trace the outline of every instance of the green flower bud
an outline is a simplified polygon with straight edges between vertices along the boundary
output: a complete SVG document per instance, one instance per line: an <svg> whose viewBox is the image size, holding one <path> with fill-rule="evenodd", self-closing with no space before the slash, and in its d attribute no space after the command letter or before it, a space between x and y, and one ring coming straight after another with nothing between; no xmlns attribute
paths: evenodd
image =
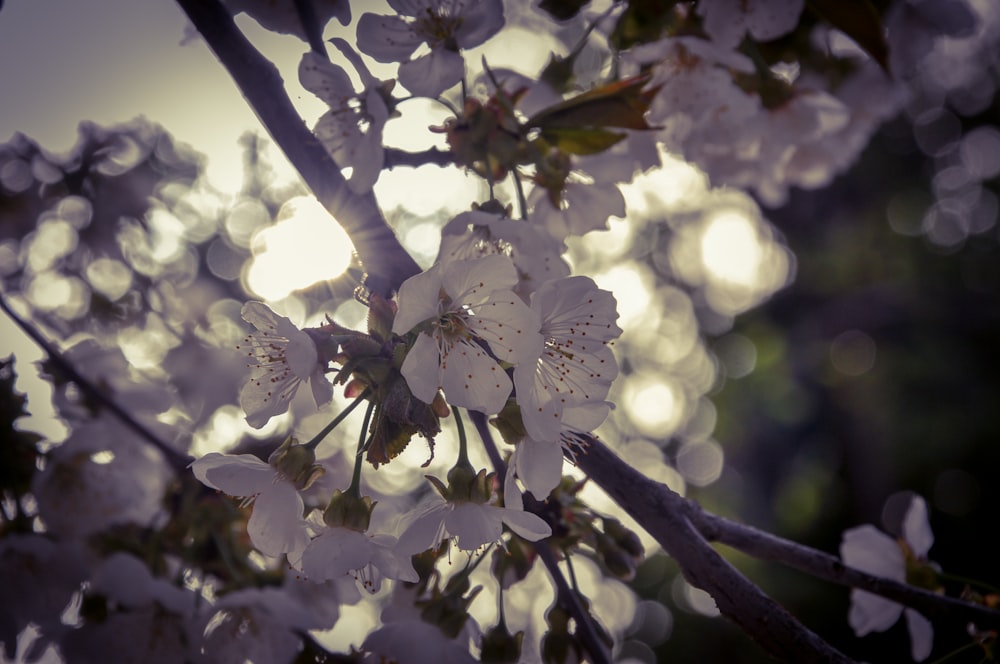
<svg viewBox="0 0 1000 664"><path fill-rule="evenodd" d="M299 490L304 490L308 488L320 477L325 473L325 469L315 463L315 454L313 450L298 444L297 440L290 436L269 456L268 463L276 469L280 475L290 482Z"/></svg>
<svg viewBox="0 0 1000 664"><path fill-rule="evenodd" d="M342 527L364 533L368 529L373 508L377 503L372 501L369 496L359 497L336 490L323 514L324 522L331 527Z"/></svg>

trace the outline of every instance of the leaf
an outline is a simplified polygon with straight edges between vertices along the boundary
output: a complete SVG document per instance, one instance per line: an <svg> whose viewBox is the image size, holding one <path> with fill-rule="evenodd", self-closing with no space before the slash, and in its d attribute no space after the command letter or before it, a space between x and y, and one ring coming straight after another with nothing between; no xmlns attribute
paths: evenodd
<svg viewBox="0 0 1000 664"><path fill-rule="evenodd" d="M623 132L614 132L603 129L589 129L555 128L543 130L542 135L545 140L564 152L577 155L591 155L605 151L626 137Z"/></svg>
<svg viewBox="0 0 1000 664"><path fill-rule="evenodd" d="M649 75L644 74L596 87L586 92L542 110L528 121L527 126L546 130L557 128L613 127L644 130L653 128L643 118L658 88L642 90L649 80Z"/></svg>
<svg viewBox="0 0 1000 664"><path fill-rule="evenodd" d="M870 0L855 0L851 2L840 0L806 0L807 6L823 20L852 38L863 49L884 69L888 71L888 47L885 36L885 31L878 11Z"/></svg>

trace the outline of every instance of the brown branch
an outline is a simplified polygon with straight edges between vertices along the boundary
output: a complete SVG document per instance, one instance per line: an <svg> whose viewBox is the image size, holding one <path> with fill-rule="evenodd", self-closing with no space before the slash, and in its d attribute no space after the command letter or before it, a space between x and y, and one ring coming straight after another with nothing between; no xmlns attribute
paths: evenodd
<svg viewBox="0 0 1000 664"><path fill-rule="evenodd" d="M585 454L577 454L576 464L647 531L679 565L686 579L693 585L709 593L715 601L721 613L738 625L770 654L783 661L800 662L851 662L848 658L804 626L786 610L745 577L713 548L690 520L685 499L664 485L648 478L625 462L598 440L592 438Z"/></svg>
<svg viewBox="0 0 1000 664"><path fill-rule="evenodd" d="M80 373L47 338L32 325L18 315L9 305L4 295L0 293L0 307L23 332L27 335L44 351L55 368L76 385L79 390L89 399L101 404L119 419L124 425L159 450L176 473L183 474L194 459L179 451L154 433L111 398L104 390L98 389L90 379Z"/></svg>
<svg viewBox="0 0 1000 664"><path fill-rule="evenodd" d="M387 297L407 278L420 272L420 268L400 244L383 217L372 193L358 195L352 191L325 149L307 128L289 99L276 67L255 49L236 27L226 9L216 0L176 0L231 76L252 109L320 202L344 228L350 237L368 275L365 284L371 291Z"/></svg>
<svg viewBox="0 0 1000 664"><path fill-rule="evenodd" d="M972 622L981 628L1000 629L1000 612L985 606L938 594L916 587L873 575L845 566L839 558L821 551L784 539L752 527L734 522L706 512L693 501L687 501L687 513L690 520L707 539L725 544L758 559L778 562L824 580L869 591L915 609L931 620L950 620L963 623Z"/></svg>
<svg viewBox="0 0 1000 664"><path fill-rule="evenodd" d="M576 593L569 585L558 566L558 562L552 549L545 541L531 542L531 544L548 571L557 590L557 599L562 606L575 620L577 627L576 634L585 650L590 654L591 661L597 664L612 662L611 656L595 625L593 617L580 601ZM506 472L506 465L500 455L484 414L476 411L468 411L487 452L495 471L502 480Z"/></svg>
<svg viewBox="0 0 1000 664"><path fill-rule="evenodd" d="M454 164L454 158L451 152L433 148L420 152L410 152L394 148L385 148L384 167L388 169L399 167L417 167L425 165L435 165L443 167Z"/></svg>

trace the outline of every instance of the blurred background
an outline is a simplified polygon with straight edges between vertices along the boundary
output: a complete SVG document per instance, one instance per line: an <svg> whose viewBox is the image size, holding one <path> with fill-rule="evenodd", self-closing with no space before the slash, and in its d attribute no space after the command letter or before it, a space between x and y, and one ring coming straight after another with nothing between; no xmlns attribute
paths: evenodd
<svg viewBox="0 0 1000 664"><path fill-rule="evenodd" d="M622 372L609 398L619 405L600 434L627 459L708 509L834 554L845 529L870 522L895 535L913 492L927 498L935 543L929 556L948 572L998 584L994 544L1000 453L1000 259L997 187L1000 170L1000 32L992 15L979 34L949 52L951 67L923 70L902 114L882 127L853 168L819 191L793 190L785 205L767 210L739 190L713 188L698 169L665 155L665 167L624 186L629 217L570 243L569 262L617 296L624 335L616 346ZM225 73L171 3L98 2L90 9L108 20L86 23L79 5L9 0L0 10L0 273L5 299L64 351L88 339L125 355L129 380L166 389L169 400L145 416L173 443L192 452L270 450L290 429L305 437L326 423L297 401L292 413L255 432L245 425L235 399L246 372L234 349L247 330L238 313L246 299L262 299L301 326L330 317L353 328L363 325L365 310L352 296L358 273L347 236L312 201L268 140ZM595 580L595 610L623 640L622 661L770 661L677 575L675 566L642 534L649 556L628 584L635 596ZM422 266L434 261L441 226L486 190L458 168L422 167L387 170L375 190L391 224ZM732 554L740 568L815 631L858 660L893 661L909 650L904 625L858 640L847 625L848 591L789 570ZM17 390L27 393L30 416L16 425L56 445L68 432L52 407L53 388L34 365L42 353L3 315L1 356L16 356ZM323 109L299 87L294 72L304 46L295 38L268 33L243 15L237 22L284 73L290 94L311 124ZM389 122L386 142L409 151L442 144L422 128L448 117L443 109L404 109L406 118ZM380 477L385 489L420 482L426 450L416 443ZM937 658L967 643L964 633L939 630L934 652ZM352 624L375 620L359 608L328 642L343 648ZM323 444L331 455L355 441L357 422ZM594 505L611 513L617 508L595 492ZM0 452L8 483L17 464ZM433 468L447 468L449 454L441 452ZM352 34L333 22L327 36ZM952 661L981 661L979 650Z"/></svg>

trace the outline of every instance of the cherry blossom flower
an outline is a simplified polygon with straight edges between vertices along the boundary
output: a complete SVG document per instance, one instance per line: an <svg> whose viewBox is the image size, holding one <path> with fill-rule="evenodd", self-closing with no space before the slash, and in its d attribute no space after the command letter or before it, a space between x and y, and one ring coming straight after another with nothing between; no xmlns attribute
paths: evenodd
<svg viewBox="0 0 1000 664"><path fill-rule="evenodd" d="M239 349L245 352L253 371L250 380L240 392L240 404L246 413L246 421L254 428L262 428L270 418L286 411L291 400L302 383L309 381L317 407L332 400L332 386L325 376L314 341L304 332L295 327L288 318L278 315L261 302L251 301L242 307L242 318L256 327L258 331L247 336Z"/></svg>
<svg viewBox="0 0 1000 664"><path fill-rule="evenodd" d="M920 496L914 496L904 517L902 542L895 540L871 525L864 525L845 531L840 550L842 560L847 565L869 573L903 583L907 581L908 562L912 561L927 565L926 556L933 543L933 535L930 528L926 503ZM928 658L932 648L933 630L931 623L914 609L906 608L895 602L859 589L852 589L849 622L858 637L869 633L885 631L897 622L901 614L905 614L911 641L911 655L916 662Z"/></svg>
<svg viewBox="0 0 1000 664"><path fill-rule="evenodd" d="M591 432L603 423L611 409L611 403L603 401L565 407L562 412L560 433L554 438L534 438L529 435L517 444L508 466L508 481L516 476L537 500L545 500L561 480L564 455L568 453L575 458L575 453L584 445L582 435ZM507 490L510 484L505 484L505 504L514 504Z"/></svg>
<svg viewBox="0 0 1000 664"><path fill-rule="evenodd" d="M398 15L363 14L358 22L357 35L359 49L382 63L402 62L399 68L399 82L417 96L436 97L460 81L464 74L464 60L458 51L478 46L497 33L504 23L502 0L389 0L389 5ZM424 42L430 47L431 52L412 59L413 52Z"/></svg>
<svg viewBox="0 0 1000 664"><path fill-rule="evenodd" d="M583 235L591 231L606 229L608 220L612 216L624 218L626 210L624 197L615 183L611 182L602 183L578 181L567 181L563 187L559 207L554 206L546 190L537 186L528 197L528 204L532 207L531 220L545 228L553 238L561 242L565 241L567 237Z"/></svg>
<svg viewBox="0 0 1000 664"><path fill-rule="evenodd" d="M82 537L96 533L112 525L129 523L144 526L150 525L163 510L162 501L173 475L161 452L127 428L115 417L108 414L78 426L62 444L52 450L44 469L34 475L31 489L38 502L38 511L49 532L70 537Z"/></svg>
<svg viewBox="0 0 1000 664"><path fill-rule="evenodd" d="M356 94L346 71L315 52L305 52L299 66L299 78L302 85L329 105L330 109L317 122L314 132L339 167L353 169L348 183L356 193L365 193L371 190L380 174L384 159L382 134L390 113L386 100L391 86L375 79L360 58L343 39L335 38L330 41L344 54L361 78L363 90Z"/></svg>
<svg viewBox="0 0 1000 664"><path fill-rule="evenodd" d="M346 527L331 527L313 520L313 524L318 532L303 552L300 563L291 562L311 580L316 581L336 580L346 575L352 575L357 582L371 592L378 592L384 578L415 582L419 579L409 556L398 551L396 538L387 534L371 534Z"/></svg>
<svg viewBox="0 0 1000 664"><path fill-rule="evenodd" d="M548 280L570 275L570 268L561 256L562 244L543 232L537 225L515 220L502 218L497 215L480 211L470 211L459 214L442 228L442 239L437 262L471 259L494 254L510 257L518 271L518 283L513 290L525 299L540 284Z"/></svg>
<svg viewBox="0 0 1000 664"><path fill-rule="evenodd" d="M455 261L437 265L403 283L398 294L399 309L393 324L393 333L403 335L415 329L419 332L400 369L413 395L430 404L440 387L451 404L488 413L497 413L502 409L512 389L512 383L498 361L515 364L534 355L541 344L538 317L511 289L519 281L512 261L504 256L492 255L472 260Z"/></svg>
<svg viewBox="0 0 1000 664"><path fill-rule="evenodd" d="M270 556L279 556L284 553L294 556L308 544L309 539L303 514L304 504L297 487L274 466L248 454L232 455L210 453L191 463L192 470L197 479L206 485L235 497L243 497L253 504L253 510L247 525L247 531L254 546L263 553Z"/></svg>
<svg viewBox="0 0 1000 664"><path fill-rule="evenodd" d="M408 527L399 538L398 549L403 552L418 553L437 545L444 538L454 538L458 547L466 551L474 551L488 544L500 541L504 524L519 536L530 541L536 541L551 535L551 529L546 522L534 514L524 511L519 507L501 507L489 504L460 500L449 501L436 494L431 500L413 511Z"/></svg>
<svg viewBox="0 0 1000 664"><path fill-rule="evenodd" d="M546 282L531 296L531 308L540 317L543 342L535 356L519 363L513 372L517 398L526 431L535 440L559 440L563 411L566 406L603 400L618 372L617 364L608 343L623 332L615 322L618 318L616 298L609 292L602 290L588 277L576 276Z"/></svg>
<svg viewBox="0 0 1000 664"><path fill-rule="evenodd" d="M448 637L437 627L418 618L412 618L388 623L368 635L360 649L379 656L382 661L389 660L406 664L473 664L478 661L470 652L457 641Z"/></svg>
<svg viewBox="0 0 1000 664"><path fill-rule="evenodd" d="M794 30L798 24L798 20L804 6L804 0L700 0L696 10L704 19L703 27L706 33L721 47L737 48L748 31L754 39L763 42L775 39Z"/></svg>

